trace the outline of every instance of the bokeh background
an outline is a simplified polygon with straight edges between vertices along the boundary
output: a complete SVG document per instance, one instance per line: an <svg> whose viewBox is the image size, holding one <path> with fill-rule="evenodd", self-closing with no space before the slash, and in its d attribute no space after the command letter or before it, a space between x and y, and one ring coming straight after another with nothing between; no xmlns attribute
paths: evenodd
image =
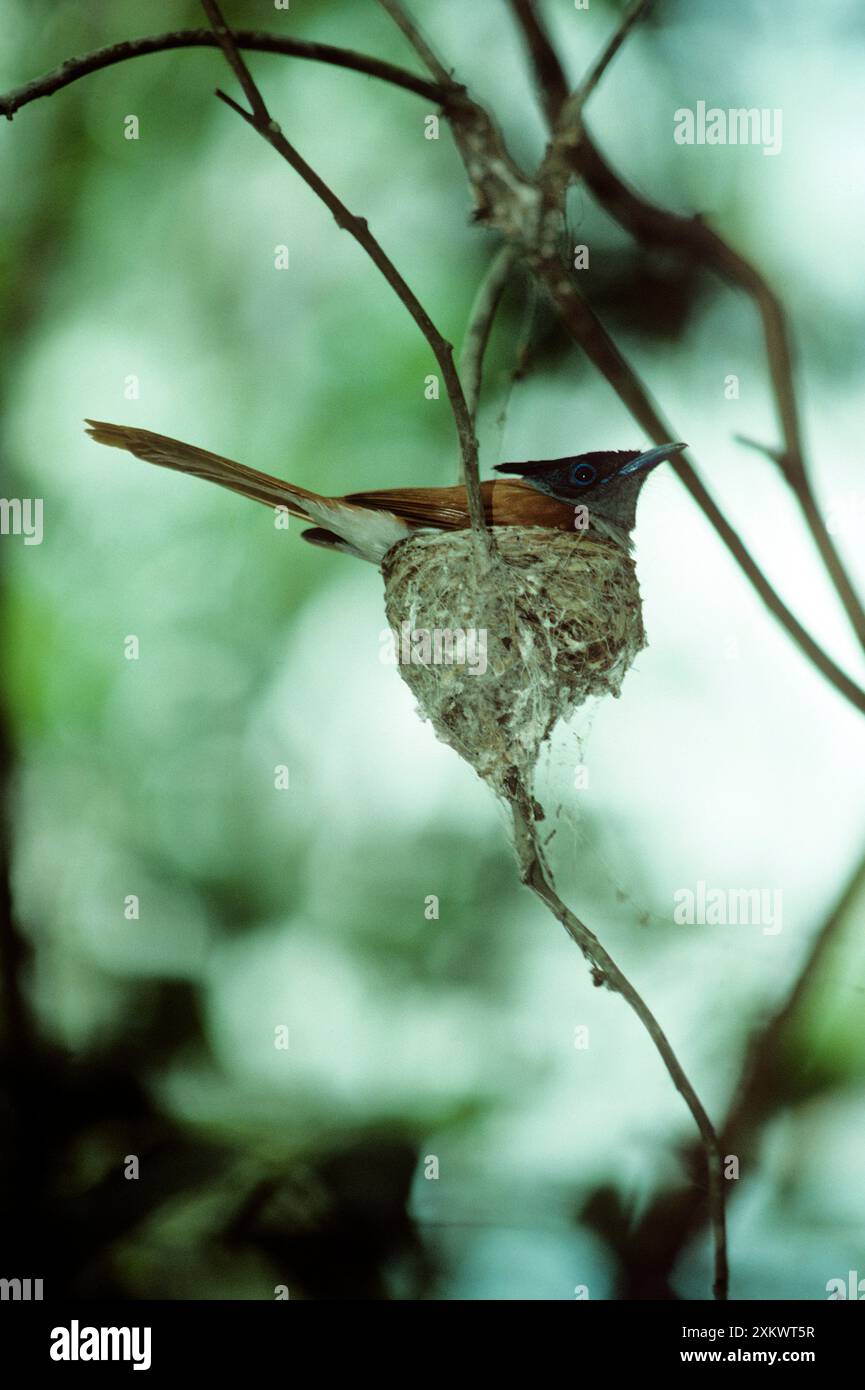
<svg viewBox="0 0 865 1390"><path fill-rule="evenodd" d="M454 481L458 460L446 401L426 399L431 353L384 282L289 169L211 94L233 83L216 51L153 55L106 70L23 110L0 131L0 438L4 496L44 498L44 544L1 538L4 725L14 922L3 907L3 1276L45 1277L47 1297L252 1298L433 1299L707 1298L710 1282L708 1238L682 1218L704 1186L688 1115L645 1035L620 999L593 986L578 952L517 882L504 814L468 768L419 721L398 674L379 660L384 605L375 569L307 547L263 508L89 443L80 426L87 415L171 433L324 492ZM782 1008L816 937L841 902L838 930L774 1033L740 1130L741 1177L729 1185L733 1298L825 1298L827 1280L865 1272L865 1033L863 719L806 664L763 609L673 475L659 471L642 499L636 547L650 641L617 700L599 705L558 735L540 773L561 892L596 929L655 1009L713 1117L731 1106L750 1038ZM865 18L856 2L659 0L652 20L630 39L592 103L592 132L626 178L673 209L703 212L782 289L793 318L815 487L841 550L862 592L865 179L860 135ZM859 681L865 667L776 468L734 437L778 440L753 306L679 263L638 249L577 190L568 233L592 249L586 291L700 461L705 480L788 602ZM448 134L424 139L425 101L348 72L263 54L249 61L286 133L378 235L444 331L458 344L494 240L472 224L465 178ZM518 281L509 292L492 345L481 429L483 464L646 442L612 394ZM516 31L504 3L441 0L421 17L446 60L494 110L520 160L538 159L544 131ZM2 90L103 43L203 21L195 3L3 0ZM359 48L418 68L400 37L373 2L229 0L229 20ZM672 112L698 102L783 109L783 151L675 145ZM783 929L676 925L673 893L701 880L713 887L783 890ZM549 0L543 10L575 80L605 42L619 8ZM534 365L501 417L518 340L529 327Z"/></svg>

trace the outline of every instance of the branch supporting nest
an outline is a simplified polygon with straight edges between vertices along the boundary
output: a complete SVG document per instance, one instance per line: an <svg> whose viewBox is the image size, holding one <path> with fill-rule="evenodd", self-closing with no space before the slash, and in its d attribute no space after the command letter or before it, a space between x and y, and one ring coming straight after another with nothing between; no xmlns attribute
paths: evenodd
<svg viewBox="0 0 865 1390"><path fill-rule="evenodd" d="M721 1148L716 1130L658 1021L642 997L591 930L561 899L538 841L533 803L525 787L519 786L511 801L516 851L522 880L561 924L591 967L593 982L619 994L636 1014L661 1057L673 1084L684 1100L698 1130L706 1163L708 1206L713 1236L714 1258L713 1296L720 1301L727 1298L729 1280L724 1189Z"/></svg>

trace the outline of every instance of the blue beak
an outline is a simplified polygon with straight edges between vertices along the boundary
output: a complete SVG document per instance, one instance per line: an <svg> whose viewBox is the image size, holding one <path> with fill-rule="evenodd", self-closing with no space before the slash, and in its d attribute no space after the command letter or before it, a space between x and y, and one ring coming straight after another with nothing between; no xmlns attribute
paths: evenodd
<svg viewBox="0 0 865 1390"><path fill-rule="evenodd" d="M615 475L618 479L652 467L668 460L687 447L686 443L667 443L653 448L640 454L637 458L622 467Z"/></svg>

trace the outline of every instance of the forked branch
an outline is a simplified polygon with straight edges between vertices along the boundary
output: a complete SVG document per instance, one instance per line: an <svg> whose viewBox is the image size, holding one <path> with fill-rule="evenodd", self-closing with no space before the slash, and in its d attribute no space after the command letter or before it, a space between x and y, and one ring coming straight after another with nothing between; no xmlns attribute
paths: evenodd
<svg viewBox="0 0 865 1390"><path fill-rule="evenodd" d="M267 141L303 179L329 209L339 228L349 232L369 256L411 315L429 344L440 367L458 435L471 524L488 555L489 537L485 523L479 482L477 442L472 418L454 361L452 345L441 334L413 291L370 230L366 219L354 215L323 179L291 144L271 115L215 0L202 0L203 7L229 64L237 76L250 106L248 112L224 92L217 90L217 96L233 109Z"/></svg>

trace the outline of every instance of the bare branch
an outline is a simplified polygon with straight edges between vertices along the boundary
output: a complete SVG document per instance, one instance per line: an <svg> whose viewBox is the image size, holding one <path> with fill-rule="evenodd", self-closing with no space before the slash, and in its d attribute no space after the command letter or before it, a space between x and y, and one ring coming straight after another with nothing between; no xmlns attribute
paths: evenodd
<svg viewBox="0 0 865 1390"><path fill-rule="evenodd" d="M516 386L527 378L535 363L535 355L533 349L533 333L540 291L537 281L530 277L527 281L527 293L522 325L519 332L513 357L513 364L508 373L501 406L496 423L500 440L499 457L508 457L504 452L504 441L509 410Z"/></svg>
<svg viewBox="0 0 865 1390"><path fill-rule="evenodd" d="M243 59L231 34L224 21L219 7L215 0L201 0L202 5L228 63L238 79L250 106L256 127L269 126L271 122L266 105Z"/></svg>
<svg viewBox="0 0 865 1390"><path fill-rule="evenodd" d="M538 181L543 193L545 208L558 208L563 206L567 188L573 179L581 148L586 138L583 113L585 105L600 83L610 64L636 23L646 11L650 0L635 0L583 80L561 105L557 116L551 126L551 138L538 174Z"/></svg>
<svg viewBox="0 0 865 1390"><path fill-rule="evenodd" d="M395 22L416 52L437 81L446 85L451 82L451 76L420 31L419 27L404 9L398 0L377 0Z"/></svg>
<svg viewBox="0 0 865 1390"><path fill-rule="evenodd" d="M0 114L10 119L22 107L40 98L49 96L92 73L140 56L179 49L220 46L218 38L210 29L201 28L168 32L106 46L82 57L69 59L57 69L0 96ZM328 44L296 39L255 30L241 29L234 33L239 48L272 53L321 62L371 76L424 97L436 105L444 104L447 93L436 84L389 62Z"/></svg>
<svg viewBox="0 0 865 1390"><path fill-rule="evenodd" d="M515 844L522 880L546 906L576 944L591 967L595 984L604 985L621 996L636 1014L661 1057L674 1086L682 1096L697 1126L706 1160L709 1208L714 1247L714 1277L713 1292L716 1299L726 1300L728 1280L724 1182L718 1136L707 1113L659 1023L641 996L595 935L560 898L538 842L531 800L524 787L518 787L511 802L515 835Z"/></svg>
<svg viewBox="0 0 865 1390"><path fill-rule="evenodd" d="M552 139L539 172L539 180L547 195L547 201L555 206L569 177L570 166L584 139L583 110L631 31L646 12L652 0L634 0L605 46L576 89L569 94L564 71L548 35L541 25L530 0L510 0L523 33L540 87Z"/></svg>
<svg viewBox="0 0 865 1390"><path fill-rule="evenodd" d="M597 59L590 69L561 114L560 119L563 124L568 118L568 111L572 104L576 112L581 114L586 103L599 84L616 55L633 28L647 10L652 0L635 0Z"/></svg>
<svg viewBox="0 0 865 1390"><path fill-rule="evenodd" d="M767 457L774 463L779 466L783 465L785 455L783 450L767 445L742 434L738 434L733 437L745 446L763 454Z"/></svg>
<svg viewBox="0 0 865 1390"><path fill-rule="evenodd" d="M220 90L217 95L259 133L303 179L329 209L340 229L348 231L366 252L408 310L429 343L441 370L455 422L460 445L471 526L489 555L489 534L486 527L479 484L477 443L473 424L453 358L452 345L442 336L410 287L371 232L365 219L355 216L287 139L270 114L215 0L202 0L206 12L214 24L226 56L249 98L252 109L249 113Z"/></svg>
<svg viewBox="0 0 865 1390"><path fill-rule="evenodd" d="M512 247L505 245L492 260L478 290L471 312L461 354L460 374L471 418L476 421L481 391L484 359L497 309L516 263L517 255Z"/></svg>
<svg viewBox="0 0 865 1390"><path fill-rule="evenodd" d="M550 128L555 126L561 109L569 94L569 87L563 67L536 8L534 0L509 0L514 17L521 30L531 61L539 96Z"/></svg>

